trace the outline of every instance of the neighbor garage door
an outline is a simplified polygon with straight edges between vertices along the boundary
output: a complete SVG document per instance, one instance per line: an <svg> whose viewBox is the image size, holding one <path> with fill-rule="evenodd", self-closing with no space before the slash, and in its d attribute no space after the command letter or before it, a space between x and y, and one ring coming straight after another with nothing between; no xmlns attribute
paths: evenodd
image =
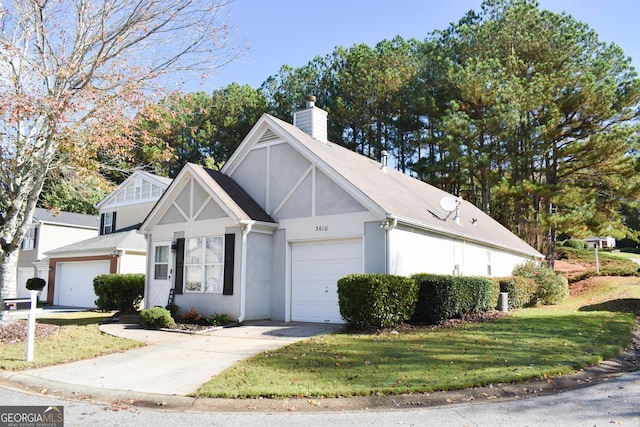
<svg viewBox="0 0 640 427"><path fill-rule="evenodd" d="M55 285L58 292L57 305L79 307L95 307L96 296L93 287L93 279L100 274L108 274L110 271L110 261L67 262L57 263L56 268L56 281Z"/></svg>
<svg viewBox="0 0 640 427"><path fill-rule="evenodd" d="M351 239L349 240L338 240L307 243L297 243L292 245L292 278L291 321L297 321L331 323L343 323L339 309L337 290L337 280L349 273L363 273L363 250L362 239Z"/></svg>

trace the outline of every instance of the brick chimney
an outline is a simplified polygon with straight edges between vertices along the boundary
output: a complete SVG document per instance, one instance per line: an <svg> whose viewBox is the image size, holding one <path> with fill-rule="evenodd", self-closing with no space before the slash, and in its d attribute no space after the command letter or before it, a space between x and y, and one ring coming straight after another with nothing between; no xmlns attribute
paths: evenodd
<svg viewBox="0 0 640 427"><path fill-rule="evenodd" d="M327 139L327 112L315 106L316 98L315 96L306 96L306 108L294 112L293 125L302 130L313 138L324 143L328 142Z"/></svg>

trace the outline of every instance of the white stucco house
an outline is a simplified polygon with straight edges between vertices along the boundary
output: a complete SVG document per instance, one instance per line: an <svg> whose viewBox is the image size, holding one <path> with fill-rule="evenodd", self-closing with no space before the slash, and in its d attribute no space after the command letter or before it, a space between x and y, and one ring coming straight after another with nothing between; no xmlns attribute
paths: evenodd
<svg viewBox="0 0 640 427"><path fill-rule="evenodd" d="M337 293L337 279L349 273L385 273L408 275L418 272L494 276L510 275L514 265L530 259L542 259L542 255L473 205L371 159L327 141L327 114L310 99L306 108L295 113L293 125L266 114L261 117L219 173L193 164L186 164L138 230L147 236L148 254L145 307L166 306L171 292L182 313L194 307L202 316L223 312L240 321L257 319L341 323Z"/></svg>
<svg viewBox="0 0 640 427"><path fill-rule="evenodd" d="M93 286L93 279L100 274L144 273L146 269L146 240L136 230L171 182L171 179L151 174L138 169L95 206L99 209L99 217L94 217L97 231L95 236L47 251L48 277L47 302L55 305L90 308L95 306L96 297Z"/></svg>

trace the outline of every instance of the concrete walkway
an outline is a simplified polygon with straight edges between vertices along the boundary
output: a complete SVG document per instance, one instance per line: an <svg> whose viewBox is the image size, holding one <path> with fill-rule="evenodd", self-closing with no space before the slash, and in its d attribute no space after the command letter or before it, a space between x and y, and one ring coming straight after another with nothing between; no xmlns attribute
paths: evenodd
<svg viewBox="0 0 640 427"><path fill-rule="evenodd" d="M187 396L197 391L199 387L221 371L241 360L261 352L270 351L313 336L340 330L342 325L324 324L292 323L264 321L247 323L237 327L219 329L205 334L187 334L145 329L136 324L128 323L103 324L100 328L104 333L145 342L146 346L126 351L75 362L17 372L0 371L0 377L26 386L53 389L73 389L77 392L92 394L96 391L105 390Z"/></svg>

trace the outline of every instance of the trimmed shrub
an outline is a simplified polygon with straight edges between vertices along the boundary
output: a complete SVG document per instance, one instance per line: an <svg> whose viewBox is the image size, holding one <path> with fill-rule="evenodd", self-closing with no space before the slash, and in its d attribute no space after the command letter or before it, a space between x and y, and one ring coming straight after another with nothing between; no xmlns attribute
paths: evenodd
<svg viewBox="0 0 640 427"><path fill-rule="evenodd" d="M546 266L532 261L528 261L523 264L517 265L513 271L513 275L534 279L537 286L532 305L542 304L543 305L552 305L560 303L569 296L568 281L565 277L558 274Z"/></svg>
<svg viewBox="0 0 640 427"><path fill-rule="evenodd" d="M45 287L46 283L45 279L35 277L33 278L27 279L26 284L26 288L29 290L35 290L39 292Z"/></svg>
<svg viewBox="0 0 640 427"><path fill-rule="evenodd" d="M95 294L99 297L95 302L96 306L101 310L106 311L116 310L122 313L135 313L143 298L145 277L145 274L103 274L95 277L93 282Z"/></svg>
<svg viewBox="0 0 640 427"><path fill-rule="evenodd" d="M535 295L536 295L537 285L534 279L520 276L510 276L512 277L499 278L500 292L508 292L508 304L510 309L515 309L535 305L536 300Z"/></svg>
<svg viewBox="0 0 640 427"><path fill-rule="evenodd" d="M565 241L564 242L562 246L567 247L569 247L580 250L589 250L590 246L588 242L581 240L573 239L569 239Z"/></svg>
<svg viewBox="0 0 640 427"><path fill-rule="evenodd" d="M151 308L141 311L140 316L140 321L145 327L152 328L171 328L176 326L175 322L168 310L158 306Z"/></svg>
<svg viewBox="0 0 640 427"><path fill-rule="evenodd" d="M411 276L419 287L418 298L411 322L417 324L426 324L441 323L448 319L461 317L465 315L489 311L495 307L496 299L496 288L491 280L487 278L429 274L421 273Z"/></svg>
<svg viewBox="0 0 640 427"><path fill-rule="evenodd" d="M370 330L393 327L408 320L413 312L417 297L417 286L414 281L406 277L381 274L350 274L338 280L338 292L340 312L346 323L345 328L353 330Z"/></svg>

